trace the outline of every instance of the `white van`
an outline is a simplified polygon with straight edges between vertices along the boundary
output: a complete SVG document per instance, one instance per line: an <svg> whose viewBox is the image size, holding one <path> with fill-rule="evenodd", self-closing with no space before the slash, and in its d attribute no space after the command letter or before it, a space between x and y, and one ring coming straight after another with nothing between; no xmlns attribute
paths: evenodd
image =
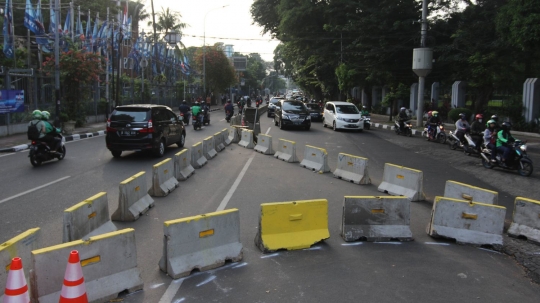
<svg viewBox="0 0 540 303"><path fill-rule="evenodd" d="M326 103L324 110L324 118L323 125L324 127L331 126L333 130L342 129L347 129L352 130L363 131L364 124L362 119L361 114L357 107L352 103L336 101L332 101Z"/></svg>

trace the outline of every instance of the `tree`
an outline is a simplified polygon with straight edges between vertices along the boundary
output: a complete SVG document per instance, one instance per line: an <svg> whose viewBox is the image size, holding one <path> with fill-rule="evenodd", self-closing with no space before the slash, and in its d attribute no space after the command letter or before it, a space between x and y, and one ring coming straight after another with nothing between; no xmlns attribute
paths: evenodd
<svg viewBox="0 0 540 303"><path fill-rule="evenodd" d="M230 86L237 82L235 72L228 59L220 48L213 46L207 46L206 49L205 61L206 77L206 86L209 91L215 93L220 93L226 90ZM200 47L195 49L194 59L195 67L202 75L203 65L203 49Z"/></svg>
<svg viewBox="0 0 540 303"><path fill-rule="evenodd" d="M163 35L163 39L167 33L176 31L181 34L183 29L188 25L180 21L182 17L180 13L172 11L168 8L163 8L162 6L162 11L158 15L158 20L156 23L156 31ZM147 26L153 26L153 22L149 21Z"/></svg>

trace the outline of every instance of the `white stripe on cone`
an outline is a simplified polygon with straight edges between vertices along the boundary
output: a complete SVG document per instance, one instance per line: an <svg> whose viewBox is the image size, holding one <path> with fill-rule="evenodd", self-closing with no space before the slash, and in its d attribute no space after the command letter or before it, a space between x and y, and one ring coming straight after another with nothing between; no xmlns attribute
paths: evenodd
<svg viewBox="0 0 540 303"><path fill-rule="evenodd" d="M13 259L10 268L8 275L4 296L3 303L29 303L30 301L27 285L23 269L22 268L22 263L21 259L17 257Z"/></svg>
<svg viewBox="0 0 540 303"><path fill-rule="evenodd" d="M64 278L64 282L62 288L60 299L59 303L69 302L86 303L88 302L82 269L80 262L78 251L74 250L70 254Z"/></svg>

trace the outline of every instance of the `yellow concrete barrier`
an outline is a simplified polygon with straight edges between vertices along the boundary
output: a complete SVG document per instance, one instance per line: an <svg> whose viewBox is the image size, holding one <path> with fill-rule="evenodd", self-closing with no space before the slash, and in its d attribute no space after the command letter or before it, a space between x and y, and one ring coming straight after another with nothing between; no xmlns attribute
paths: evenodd
<svg viewBox="0 0 540 303"><path fill-rule="evenodd" d="M178 186L179 188L179 183L174 174L174 163L170 157L154 165L152 171L152 185L148 192L149 195L155 197L162 197L167 196L170 192L174 191Z"/></svg>

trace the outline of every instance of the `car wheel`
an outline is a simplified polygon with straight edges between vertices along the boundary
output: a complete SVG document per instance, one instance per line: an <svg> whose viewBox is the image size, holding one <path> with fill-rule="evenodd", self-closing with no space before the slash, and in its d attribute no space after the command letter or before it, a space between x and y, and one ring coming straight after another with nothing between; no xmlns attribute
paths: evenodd
<svg viewBox="0 0 540 303"><path fill-rule="evenodd" d="M179 141L178 140L177 145L180 149L181 148L184 146L185 142L185 133L182 133L182 134Z"/></svg>
<svg viewBox="0 0 540 303"><path fill-rule="evenodd" d="M120 158L122 153L122 151L120 150L111 150L111 154L112 154L114 158Z"/></svg>
<svg viewBox="0 0 540 303"><path fill-rule="evenodd" d="M163 157L163 156L165 152L165 143L163 138L159 143L159 145L153 151L154 156L159 157Z"/></svg>
<svg viewBox="0 0 540 303"><path fill-rule="evenodd" d="M321 122L323 123L323 127L326 128L327 126L324 120Z"/></svg>
<svg viewBox="0 0 540 303"><path fill-rule="evenodd" d="M274 125L277 126L278 126L278 122L276 120L274 115Z"/></svg>
<svg viewBox="0 0 540 303"><path fill-rule="evenodd" d="M335 121L333 123L332 129L335 131L337 131L337 129Z"/></svg>
<svg viewBox="0 0 540 303"><path fill-rule="evenodd" d="M284 126L281 119L279 121L279 128L282 130L284 130L285 127Z"/></svg>

